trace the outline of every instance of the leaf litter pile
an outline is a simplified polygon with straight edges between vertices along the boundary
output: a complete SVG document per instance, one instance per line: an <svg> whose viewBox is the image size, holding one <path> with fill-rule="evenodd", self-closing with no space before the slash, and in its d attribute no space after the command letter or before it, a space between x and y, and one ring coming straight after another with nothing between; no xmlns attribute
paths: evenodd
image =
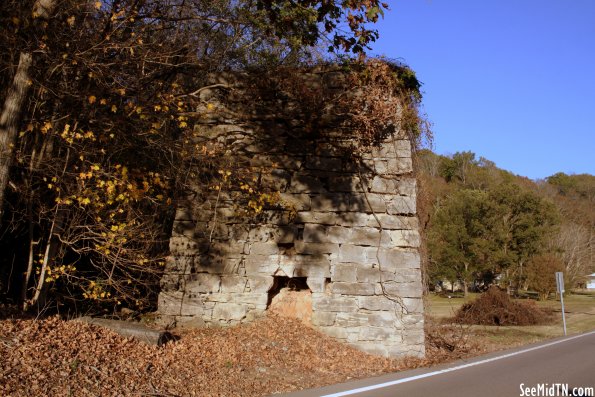
<svg viewBox="0 0 595 397"><path fill-rule="evenodd" d="M426 347L428 359L412 359L396 360L369 355L333 340L295 320L271 314L251 324L228 328L213 328L193 330L179 334L179 339L158 347L122 337L112 331L77 321L65 321L55 317L41 320L7 319L0 321L0 396L261 396L342 382L436 363L478 353L478 347L467 343L459 343L454 350L447 342L447 348L430 340Z"/></svg>

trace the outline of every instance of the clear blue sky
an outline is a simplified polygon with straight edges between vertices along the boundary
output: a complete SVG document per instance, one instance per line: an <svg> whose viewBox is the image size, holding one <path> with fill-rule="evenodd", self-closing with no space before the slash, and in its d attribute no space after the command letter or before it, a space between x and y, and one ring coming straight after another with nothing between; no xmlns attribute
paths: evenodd
<svg viewBox="0 0 595 397"><path fill-rule="evenodd" d="M532 179L543 178L558 172L595 174L595 0L389 0L390 10L378 24L380 38L373 46L372 54L401 59L415 70L423 85L425 110L434 125L434 150L441 154L451 154L458 151L470 150L493 161L500 167Z"/></svg>

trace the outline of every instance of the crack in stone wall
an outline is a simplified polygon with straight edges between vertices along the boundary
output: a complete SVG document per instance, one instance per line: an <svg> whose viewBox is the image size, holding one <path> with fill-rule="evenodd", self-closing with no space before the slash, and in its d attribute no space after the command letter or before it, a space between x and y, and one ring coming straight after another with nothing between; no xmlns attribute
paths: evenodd
<svg viewBox="0 0 595 397"><path fill-rule="evenodd" d="M312 296L312 325L322 332L367 352L387 356L424 355L423 306L419 249L420 241L418 220L416 214L416 181L412 170L411 144L402 131L398 131L379 146L371 149L358 165L337 150L337 141L330 136L313 143L282 132L292 121L277 123L240 120L215 116L196 126L200 136L225 143L236 157L244 157L251 166L262 166L270 171L259 175L261 183L280 193L282 201L292 208L266 208L256 222L238 217L232 200L222 191L200 199L191 196L178 208L170 242L170 253L159 299L159 311L162 317L183 324L212 326L219 325L229 326L252 321L265 313L274 276L305 277ZM322 74L310 78L324 91L328 76ZM261 143L257 142L256 136L267 136Z"/></svg>

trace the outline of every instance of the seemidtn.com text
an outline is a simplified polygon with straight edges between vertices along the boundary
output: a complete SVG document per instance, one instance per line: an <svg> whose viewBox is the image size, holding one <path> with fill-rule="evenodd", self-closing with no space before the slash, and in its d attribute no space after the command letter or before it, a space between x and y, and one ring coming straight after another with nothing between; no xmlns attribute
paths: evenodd
<svg viewBox="0 0 595 397"><path fill-rule="evenodd" d="M576 397L595 397L595 392L594 387L571 387L567 384L561 383L554 383L550 384L546 383L537 384L533 386L526 386L523 382L520 385L520 397Z"/></svg>

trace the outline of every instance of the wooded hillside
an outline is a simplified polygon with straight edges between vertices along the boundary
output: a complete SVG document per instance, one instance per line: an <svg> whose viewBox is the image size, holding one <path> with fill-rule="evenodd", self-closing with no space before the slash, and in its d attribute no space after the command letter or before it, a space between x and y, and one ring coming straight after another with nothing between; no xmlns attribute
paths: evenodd
<svg viewBox="0 0 595 397"><path fill-rule="evenodd" d="M499 168L492 162L471 152L458 152L451 156L442 156L424 150L419 152L417 161L422 192L420 196L420 216L427 238L428 268L428 281L432 286L441 281L460 282L464 289L472 285L481 289L494 282L510 290L531 290L543 293L555 291L554 271L564 271L568 288L584 287L584 276L594 271L593 250L595 226L595 176L586 174L572 175L558 173L543 180L534 181Z"/></svg>

